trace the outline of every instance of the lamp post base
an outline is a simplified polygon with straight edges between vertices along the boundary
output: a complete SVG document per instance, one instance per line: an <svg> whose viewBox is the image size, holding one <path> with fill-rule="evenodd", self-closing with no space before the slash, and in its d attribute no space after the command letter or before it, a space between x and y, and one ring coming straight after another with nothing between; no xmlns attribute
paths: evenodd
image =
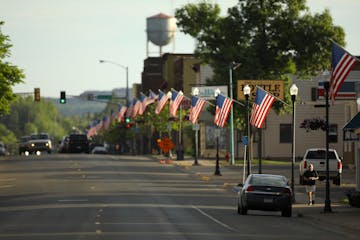
<svg viewBox="0 0 360 240"><path fill-rule="evenodd" d="M324 214L325 213L331 213L332 212L331 205L331 201L329 200L325 200Z"/></svg>

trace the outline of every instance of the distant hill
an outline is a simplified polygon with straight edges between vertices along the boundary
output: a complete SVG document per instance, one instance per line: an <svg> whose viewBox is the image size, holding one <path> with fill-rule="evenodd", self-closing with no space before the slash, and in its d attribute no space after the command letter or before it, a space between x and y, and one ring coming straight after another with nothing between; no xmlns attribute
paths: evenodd
<svg viewBox="0 0 360 240"><path fill-rule="evenodd" d="M88 113L98 113L104 110L106 106L106 103L91 101L84 100L77 98L67 98L67 103L65 104L60 104L58 98L49 98L48 100L53 102L59 111L63 116L69 116L82 115Z"/></svg>
<svg viewBox="0 0 360 240"><path fill-rule="evenodd" d="M109 95L113 96L117 98L125 98L126 92L126 88L118 88L111 91L102 91L92 90L84 92L78 96L74 97L67 97L67 104L60 104L58 98L48 98L48 100L53 102L61 114L65 116L69 116L82 115L88 113L98 113L104 110L107 104L104 99L104 102L94 101L89 101L87 96L92 95L96 100L96 96L101 95ZM132 91L130 87L129 92L129 98L131 98L131 93Z"/></svg>

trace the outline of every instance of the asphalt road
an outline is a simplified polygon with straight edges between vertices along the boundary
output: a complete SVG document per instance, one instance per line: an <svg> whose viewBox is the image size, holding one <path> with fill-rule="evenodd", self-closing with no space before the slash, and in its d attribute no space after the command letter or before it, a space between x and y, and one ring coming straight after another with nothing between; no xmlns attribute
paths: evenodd
<svg viewBox="0 0 360 240"><path fill-rule="evenodd" d="M167 239L285 239L346 239L358 237L333 227L309 222L298 216L290 218L281 217L280 213L253 211L250 215L242 216L237 214L235 206L235 193L217 182L205 181L183 168L172 165L163 165L151 158L139 156L116 156L76 154L72 155L52 155L21 157L15 157L9 160L0 160L0 239L14 240L73 239L154 239L158 240Z"/></svg>

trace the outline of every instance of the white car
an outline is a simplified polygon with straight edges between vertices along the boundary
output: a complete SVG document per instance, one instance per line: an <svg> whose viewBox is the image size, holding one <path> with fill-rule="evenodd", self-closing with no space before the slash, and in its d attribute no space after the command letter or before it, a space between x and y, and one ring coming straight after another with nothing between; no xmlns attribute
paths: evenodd
<svg viewBox="0 0 360 240"><path fill-rule="evenodd" d="M97 146L90 152L93 154L108 154L108 152L106 148L107 147L101 146Z"/></svg>
<svg viewBox="0 0 360 240"><path fill-rule="evenodd" d="M304 179L303 174L308 168L310 163L313 164L314 168L319 174L319 179L322 180L326 179L326 148L310 148L312 149L307 149L303 158L299 165L299 180L300 184L304 184ZM342 161L335 149L330 149L328 154L329 158L329 179L331 179L335 185L340 185L341 180L342 166Z"/></svg>

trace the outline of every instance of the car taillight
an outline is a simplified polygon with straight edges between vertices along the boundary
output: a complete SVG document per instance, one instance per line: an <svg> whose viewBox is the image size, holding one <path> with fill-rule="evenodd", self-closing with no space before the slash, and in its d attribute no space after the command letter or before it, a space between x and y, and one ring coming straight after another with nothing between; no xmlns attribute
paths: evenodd
<svg viewBox="0 0 360 240"><path fill-rule="evenodd" d="M338 160L337 168L340 173L341 173L342 169L342 163L339 161Z"/></svg>
<svg viewBox="0 0 360 240"><path fill-rule="evenodd" d="M291 194L291 190L287 188L286 187L283 191L284 194L285 192L285 194L290 196Z"/></svg>
<svg viewBox="0 0 360 240"><path fill-rule="evenodd" d="M303 165L304 169L307 169L307 161L304 161L304 167Z"/></svg>
<svg viewBox="0 0 360 240"><path fill-rule="evenodd" d="M246 190L247 192L251 192L254 191L254 187L252 186L248 186Z"/></svg>

